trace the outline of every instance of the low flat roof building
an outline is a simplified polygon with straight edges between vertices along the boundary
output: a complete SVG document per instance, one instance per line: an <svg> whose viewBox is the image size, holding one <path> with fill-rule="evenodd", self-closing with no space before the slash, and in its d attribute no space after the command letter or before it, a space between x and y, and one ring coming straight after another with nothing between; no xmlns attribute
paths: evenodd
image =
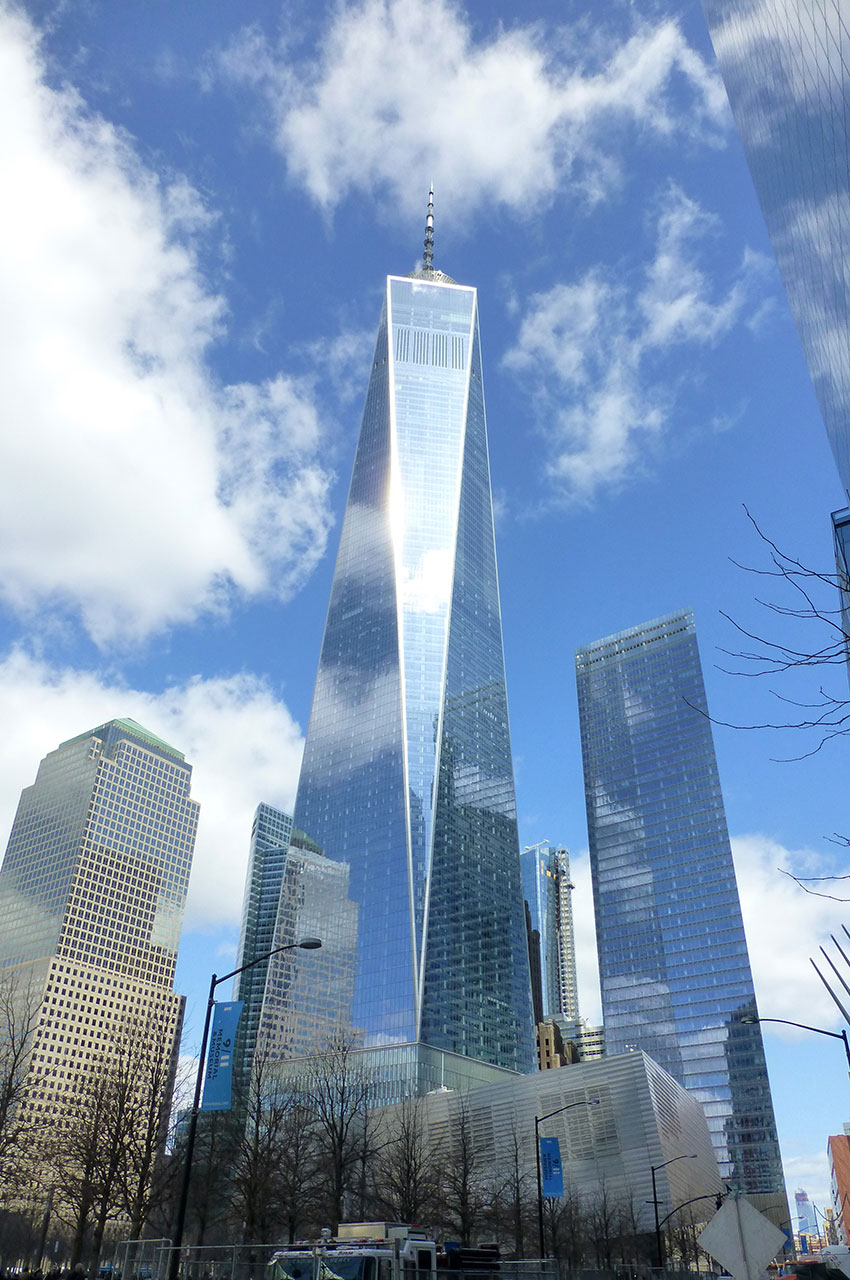
<svg viewBox="0 0 850 1280"><path fill-rule="evenodd" d="M535 1119L565 1108L540 1124L540 1136L559 1139L565 1192L594 1208L601 1194L631 1215L635 1232L654 1233L652 1169L655 1165L660 1218L699 1196L706 1200L693 1206L696 1221L708 1221L715 1211L714 1198L723 1188L706 1119L700 1103L641 1050L482 1085L468 1091L437 1090L420 1099L428 1141L441 1159L448 1159L463 1130L472 1135L475 1166L483 1181L511 1165L516 1151L530 1196L536 1196ZM391 1125L393 1108L384 1109L385 1120Z"/></svg>

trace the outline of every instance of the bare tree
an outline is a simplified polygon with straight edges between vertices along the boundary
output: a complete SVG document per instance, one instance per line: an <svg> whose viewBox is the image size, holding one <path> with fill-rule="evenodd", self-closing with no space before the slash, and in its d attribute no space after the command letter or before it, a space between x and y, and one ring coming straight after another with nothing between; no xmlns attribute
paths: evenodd
<svg viewBox="0 0 850 1280"><path fill-rule="evenodd" d="M118 1170L127 1132L126 1117L127 1101L121 1073L111 1071L112 1063L102 1060L87 1064L87 1071L79 1073L74 1085L74 1103L64 1108L64 1116L57 1131L45 1143L41 1151L42 1162L53 1170L58 1217L71 1229L71 1268L81 1261L88 1239L95 1267L107 1221L121 1210L117 1188Z"/></svg>
<svg viewBox="0 0 850 1280"><path fill-rule="evenodd" d="M588 1213L580 1197L574 1188L566 1187L564 1196L560 1200L548 1199L544 1205L544 1230L549 1240L551 1255L572 1270L577 1270L586 1264L588 1237Z"/></svg>
<svg viewBox="0 0 850 1280"><path fill-rule="evenodd" d="M340 1034L332 1038L321 1052L311 1059L304 1083L303 1101L310 1108L315 1120L318 1162L323 1175L320 1200L334 1227L344 1219L347 1197L359 1189L359 1173L369 1139L368 1115L373 1093L372 1081L349 1037Z"/></svg>
<svg viewBox="0 0 850 1280"><path fill-rule="evenodd" d="M306 1203L316 1192L317 1176L315 1120L311 1112L295 1094L280 1065L260 1049L255 1054L245 1096L232 1115L236 1126L231 1179L231 1212L242 1225L244 1240L268 1240L284 1227L291 1242L304 1215Z"/></svg>
<svg viewBox="0 0 850 1280"><path fill-rule="evenodd" d="M176 1062L174 1021L161 1010L147 1017L126 1022L119 1050L120 1057L126 1060L133 1083L124 1153L118 1172L120 1194L124 1211L128 1218L130 1239L140 1238L151 1214L154 1204L163 1194L167 1171L164 1158L171 1102L175 1084Z"/></svg>
<svg viewBox="0 0 850 1280"><path fill-rule="evenodd" d="M773 688L773 694L784 710L775 720L745 724L715 721L728 727L745 730L796 731L804 749L780 758L788 762L814 756L832 741L850 734L850 699L845 692L845 668L850 658L850 611L844 611L850 596L850 579L843 567L827 573L814 569L784 551L764 533L745 506L746 514L768 554L768 567L738 565L743 569L770 584L767 597L757 597L757 603L771 618L768 631L748 629L727 614L723 614L742 640L741 647L722 650L732 662L721 670L743 677L793 679L795 674L841 668L841 692L819 679L813 692L810 687L799 696ZM780 869L808 893L845 901L843 894L829 893L827 886L850 880L850 874L815 877L798 876ZM846 848L850 843L847 837L836 833L829 839ZM792 625L794 631L780 634L785 623Z"/></svg>
<svg viewBox="0 0 850 1280"><path fill-rule="evenodd" d="M527 1257L527 1243L533 1238L536 1206L535 1188L524 1157L523 1137L515 1112L511 1116L511 1125L504 1143L497 1155L496 1167L499 1171L494 1187L492 1213L494 1236L501 1245L503 1231L507 1231L511 1251L517 1259Z"/></svg>
<svg viewBox="0 0 850 1280"><path fill-rule="evenodd" d="M320 1171L317 1159L317 1142L315 1117L309 1106L297 1096L291 1096L283 1119L280 1161L278 1172L281 1206L281 1218L288 1242L292 1243L302 1232L305 1222L312 1222L315 1227L321 1226L313 1217L320 1183Z"/></svg>
<svg viewBox="0 0 850 1280"><path fill-rule="evenodd" d="M451 1128L438 1162L439 1192L439 1213L442 1226L464 1247L470 1245L490 1198L485 1191L482 1163L475 1149L472 1120L469 1104L465 1097L461 1097L453 1114Z"/></svg>
<svg viewBox="0 0 850 1280"><path fill-rule="evenodd" d="M623 1229L623 1213L622 1198L614 1193L605 1179L601 1178L593 1197L593 1201L586 1220L590 1243L593 1249L597 1268L611 1270L613 1258Z"/></svg>
<svg viewBox="0 0 850 1280"><path fill-rule="evenodd" d="M16 1186L23 1153L22 1137L29 1146L33 1138L33 1116L26 1118L22 1113L21 1104L30 1063L30 1054L40 1015L41 993L30 976L14 969L0 971L0 1193Z"/></svg>
<svg viewBox="0 0 850 1280"><path fill-rule="evenodd" d="M437 1180L437 1167L427 1132L422 1101L416 1097L407 1097L386 1116L380 1136L380 1150L375 1161L374 1183L376 1208L383 1217L403 1222L424 1224L434 1217Z"/></svg>

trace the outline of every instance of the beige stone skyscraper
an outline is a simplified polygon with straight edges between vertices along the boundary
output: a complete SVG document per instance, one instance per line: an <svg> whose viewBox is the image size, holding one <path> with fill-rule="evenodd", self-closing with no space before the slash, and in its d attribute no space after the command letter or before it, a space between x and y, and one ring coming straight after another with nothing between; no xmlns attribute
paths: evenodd
<svg viewBox="0 0 850 1280"><path fill-rule="evenodd" d="M14 975L18 990L41 1002L21 1104L33 1131L62 1131L80 1111L80 1097L122 1043L154 1037L172 1060L182 1019L182 998L173 992L176 957L195 839L199 805L190 797L191 768L182 754L130 719L115 719L63 743L42 760L34 784L23 790L0 874L0 977Z"/></svg>

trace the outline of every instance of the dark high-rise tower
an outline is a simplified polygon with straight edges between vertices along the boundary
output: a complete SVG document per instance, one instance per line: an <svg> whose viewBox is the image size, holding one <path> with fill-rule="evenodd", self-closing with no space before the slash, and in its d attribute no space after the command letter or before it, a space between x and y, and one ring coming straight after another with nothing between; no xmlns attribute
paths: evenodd
<svg viewBox="0 0 850 1280"><path fill-rule="evenodd" d="M850 199L847 192L850 167L850 15L845 4L834 0L702 0L723 78L809 369L843 488L850 500ZM850 508L833 513L833 533L839 577L843 580L845 625L850 618Z"/></svg>
<svg viewBox="0 0 850 1280"><path fill-rule="evenodd" d="M476 292L432 268L432 215L429 209L425 264L410 277L389 277L338 554L295 811L295 822L329 858L350 866L349 895L358 905L358 947L351 1033L386 1079L419 1089L492 1077L492 1067L529 1072L535 1061L489 474Z"/></svg>
<svg viewBox="0 0 850 1280"><path fill-rule="evenodd" d="M781 1164L760 1028L751 1021L756 1015L755 999L692 614L685 610L582 647L576 656L590 851L607 1052L643 1049L703 1102L722 1175L744 1191L774 1197L781 1218L785 1202Z"/></svg>

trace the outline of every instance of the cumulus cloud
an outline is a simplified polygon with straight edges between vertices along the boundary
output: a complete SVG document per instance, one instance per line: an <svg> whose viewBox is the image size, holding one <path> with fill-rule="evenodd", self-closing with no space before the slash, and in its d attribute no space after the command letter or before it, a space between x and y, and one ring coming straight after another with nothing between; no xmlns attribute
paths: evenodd
<svg viewBox="0 0 850 1280"><path fill-rule="evenodd" d="M4 301L0 346L5 422L0 444L0 597L23 614L48 604L78 611L97 643L133 638L225 606L234 592L291 594L322 553L329 525L329 474L319 461L319 419L309 383L280 373L260 385L220 386L210 369L209 353L226 332L226 304L205 281L199 255L215 219L184 180L163 181L141 162L130 139L87 108L71 89L48 87L34 30L22 15L0 8L0 126L5 176L0 235L8 249L0 264L0 288Z"/></svg>
<svg viewBox="0 0 850 1280"><path fill-rule="evenodd" d="M839 1013L809 962L823 943L838 958L829 940L831 934L841 935L841 925L847 921L847 903L806 894L784 871L797 875L828 875L834 866L824 854L808 849L790 849L764 835L752 834L732 837L733 855L752 972L760 1014L799 1022L801 1009L807 1011L805 1020L827 1028L840 1025ZM589 858L585 850L570 856L577 965L582 1015L592 1022L601 1021L601 1012ZM807 1033L777 1025L771 1032L792 1041ZM772 921L782 932L782 944L778 947ZM793 929L783 926L793 920Z"/></svg>
<svg viewBox="0 0 850 1280"><path fill-rule="evenodd" d="M285 47L275 48L255 29L249 30L219 58L219 74L256 86L270 106L276 142L292 177L326 210L331 210L352 190L389 196L394 207L421 200L422 183L433 177L447 202L456 206L496 200L520 212L544 203L567 185L595 201L618 179L620 169L609 146L616 128L630 125L661 139L690 137L716 140L725 126L727 109L722 85L671 20L641 27L627 40L585 47L579 56L564 56L567 28L546 29L540 24L497 29L478 39L461 7L446 0L362 0L338 7L315 57L297 62ZM606 129L606 149L600 147L600 129Z"/></svg>
<svg viewBox="0 0 850 1280"><path fill-rule="evenodd" d="M700 262L701 243L714 231L715 220L673 183L669 185L654 225L655 253L631 279L597 265L573 283L560 283L532 297L520 323L517 340L504 359L505 366L530 380L546 427L549 477L558 493L571 500L590 501L600 487L621 484L642 467L668 429L676 399L677 370L664 363L673 351L680 371L683 347L712 347L745 319L746 308L765 269L763 258L747 250L735 277L718 289Z"/></svg>
<svg viewBox="0 0 850 1280"><path fill-rule="evenodd" d="M19 650L0 661L0 722L5 728L0 740L0 841L5 845L22 788L34 782L38 761L61 742L115 717L131 717L182 751L193 766L192 794L202 807L186 916L187 927L237 926L240 916L251 821L258 799L292 811L303 744L300 728L266 681L246 674L207 679L196 678L156 694L136 689L93 672L53 668Z"/></svg>
<svg viewBox="0 0 850 1280"><path fill-rule="evenodd" d="M832 861L812 850L790 850L766 836L757 834L736 836L732 840L738 886L760 1014L831 1028L841 1021L837 1009L818 978L810 962L824 943L837 960L838 956L829 940L830 934L841 934L841 925L847 921L847 903L805 893L783 870L798 875L829 875L834 869ZM792 1028L775 1027L770 1030L791 1040L807 1035ZM765 924L772 921L782 932L782 944L778 947L775 931ZM792 920L793 927L782 926Z"/></svg>

